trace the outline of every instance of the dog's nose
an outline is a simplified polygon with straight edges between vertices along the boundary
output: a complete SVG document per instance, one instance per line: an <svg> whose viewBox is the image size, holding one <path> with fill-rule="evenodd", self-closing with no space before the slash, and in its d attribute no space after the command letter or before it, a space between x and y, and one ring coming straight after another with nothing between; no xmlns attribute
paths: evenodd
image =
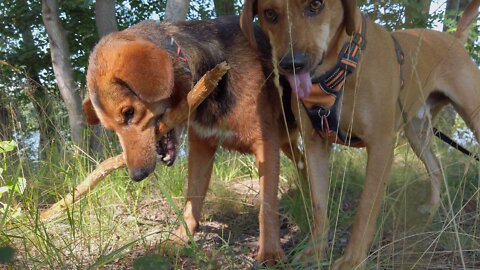
<svg viewBox="0 0 480 270"><path fill-rule="evenodd" d="M135 170L130 170L129 174L131 179L136 182L138 182L146 178L150 173L148 170L142 169L133 169Z"/></svg>
<svg viewBox="0 0 480 270"><path fill-rule="evenodd" d="M303 70L305 68L307 60L305 53L295 53L287 55L280 61L279 66L285 71L291 73L295 72L299 72Z"/></svg>

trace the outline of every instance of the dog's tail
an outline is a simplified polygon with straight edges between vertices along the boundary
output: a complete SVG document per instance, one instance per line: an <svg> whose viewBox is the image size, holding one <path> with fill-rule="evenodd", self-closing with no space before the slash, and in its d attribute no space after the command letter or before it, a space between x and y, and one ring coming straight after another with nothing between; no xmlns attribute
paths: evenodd
<svg viewBox="0 0 480 270"><path fill-rule="evenodd" d="M480 0L472 0L466 7L462 16L459 20L455 34L455 37L459 39L462 43L463 44L467 42L470 27L475 19L477 18L478 14L478 10L480 6Z"/></svg>

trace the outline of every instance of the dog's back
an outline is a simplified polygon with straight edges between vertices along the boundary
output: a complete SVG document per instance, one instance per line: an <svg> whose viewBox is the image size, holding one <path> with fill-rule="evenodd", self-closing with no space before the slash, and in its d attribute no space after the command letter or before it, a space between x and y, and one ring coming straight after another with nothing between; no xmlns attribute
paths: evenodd
<svg viewBox="0 0 480 270"><path fill-rule="evenodd" d="M270 46L266 37L260 29L256 27L255 34L259 45L257 50L252 50L247 40L240 29L238 16L226 16L211 20L178 22L174 23L168 22L161 22L150 20L141 22L123 31L112 34L101 41L98 46L106 46L113 40L117 43L119 39L130 40L143 39L153 43L175 55L178 44L184 53L192 76L192 82L196 81L206 72L222 61L226 61L232 68L228 75L220 81L218 88L197 110L197 120L207 126L213 125L221 118L232 112L234 108L251 107L247 104L237 104L237 102L255 102L259 100L245 100L245 94L257 97L261 94L260 98L279 105L278 91L265 91L261 93L263 87L275 89ZM285 108L287 120L289 127L294 127L293 115L289 106L290 87L286 81L281 79L281 84L285 91ZM172 36L177 44L172 47Z"/></svg>
<svg viewBox="0 0 480 270"><path fill-rule="evenodd" d="M409 119L414 115L425 102L427 95L425 89L447 90L444 79L440 80L438 78L445 78L453 70L463 69L466 65L470 66L474 65L460 40L449 34L427 29L408 29L394 32L391 35L398 41L405 56L402 71L402 75L404 82L404 88L400 93L402 103ZM438 100L439 95L433 95L432 98L437 97ZM434 102L427 100L427 104Z"/></svg>

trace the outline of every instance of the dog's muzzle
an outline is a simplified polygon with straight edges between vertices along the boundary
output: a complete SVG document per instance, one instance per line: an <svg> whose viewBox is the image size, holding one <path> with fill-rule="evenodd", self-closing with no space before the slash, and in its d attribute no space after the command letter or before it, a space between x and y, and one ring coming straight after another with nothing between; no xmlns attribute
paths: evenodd
<svg viewBox="0 0 480 270"><path fill-rule="evenodd" d="M296 53L286 55L279 61L279 65L282 71L285 73L304 72L305 69L307 65L308 60L305 53L301 53L295 52Z"/></svg>
<svg viewBox="0 0 480 270"><path fill-rule="evenodd" d="M176 131L172 130L169 132L158 141L156 146L157 154L157 158L161 161L166 165L171 167L174 163L177 155L177 143L178 145L177 139L175 135L175 132Z"/></svg>

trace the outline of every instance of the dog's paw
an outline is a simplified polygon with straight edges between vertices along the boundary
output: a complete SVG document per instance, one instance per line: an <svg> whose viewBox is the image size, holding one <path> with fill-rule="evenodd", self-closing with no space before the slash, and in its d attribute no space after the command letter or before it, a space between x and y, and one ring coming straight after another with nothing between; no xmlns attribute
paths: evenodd
<svg viewBox="0 0 480 270"><path fill-rule="evenodd" d="M169 239L163 242L159 245L157 247L158 253L164 256L171 257L175 257L179 254L182 254L184 250L187 246L187 244Z"/></svg>
<svg viewBox="0 0 480 270"><path fill-rule="evenodd" d="M266 249L264 250L260 249L256 257L256 261L261 264L264 265L268 266L272 266L278 263L283 262L284 262L286 258L284 253L280 246L276 247L278 248L272 248Z"/></svg>
<svg viewBox="0 0 480 270"><path fill-rule="evenodd" d="M304 249L297 254L294 258L294 261L306 266L309 265L314 265L318 266L322 264L322 260L325 258L326 244L324 241L310 239L308 243L305 245Z"/></svg>
<svg viewBox="0 0 480 270"><path fill-rule="evenodd" d="M427 203L420 205L417 209L419 213L423 215L432 215L436 213L438 208L438 205L433 205L431 203Z"/></svg>
<svg viewBox="0 0 480 270"><path fill-rule="evenodd" d="M336 260L332 268L330 269L337 270L351 270L353 269L357 270L361 270L365 269L364 261L362 260L353 259L351 256L347 256L345 255Z"/></svg>
<svg viewBox="0 0 480 270"><path fill-rule="evenodd" d="M183 226L179 226L175 231L169 234L168 239L164 240L159 246L159 250L161 254L168 255L173 255L177 254L181 251L186 247L187 247L190 242L190 237L186 232L186 231Z"/></svg>

